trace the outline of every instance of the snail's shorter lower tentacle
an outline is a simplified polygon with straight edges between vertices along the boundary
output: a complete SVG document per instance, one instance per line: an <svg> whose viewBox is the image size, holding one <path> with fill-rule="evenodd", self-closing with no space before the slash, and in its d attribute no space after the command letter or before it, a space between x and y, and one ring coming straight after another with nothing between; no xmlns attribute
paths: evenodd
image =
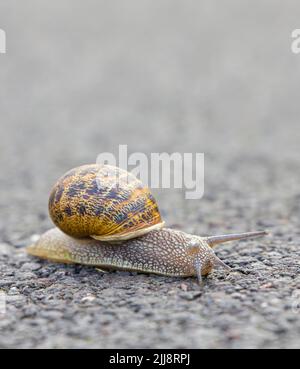
<svg viewBox="0 0 300 369"><path fill-rule="evenodd" d="M215 255L214 264L214 266L219 266L223 268L229 272L233 271L232 270L232 268L226 264L219 258Z"/></svg>
<svg viewBox="0 0 300 369"><path fill-rule="evenodd" d="M200 260L198 259L196 259L195 262L195 270L198 281L198 284L201 285L202 283L202 264Z"/></svg>

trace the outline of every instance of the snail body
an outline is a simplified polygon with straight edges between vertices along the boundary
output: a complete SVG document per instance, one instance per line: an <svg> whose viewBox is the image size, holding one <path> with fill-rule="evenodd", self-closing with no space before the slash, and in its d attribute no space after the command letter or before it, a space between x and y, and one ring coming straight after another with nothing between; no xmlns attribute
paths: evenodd
<svg viewBox="0 0 300 369"><path fill-rule="evenodd" d="M165 228L161 230L152 231L143 236L139 237L116 244L92 239L75 239L54 228L43 235L39 241L28 250L33 255L43 256L54 261L69 263L75 263L89 265L98 267L102 269L119 269L144 272L174 276L189 276L196 275L196 264L202 265L201 274L208 274L211 270L216 260L212 249L210 249L205 241L178 231Z"/></svg>
<svg viewBox="0 0 300 369"><path fill-rule="evenodd" d="M200 282L202 277L210 273L214 267L218 265L230 270L215 254L213 247L219 243L264 235L266 232L254 232L208 237L202 237L191 235L181 231L165 228L156 203L148 188L142 185L137 178L118 168L109 166L89 165L82 167L76 168L69 172L57 182L50 195L49 206L50 215L57 227L45 232L36 243L27 248L28 253L34 256L57 262L72 263L94 266L104 269L116 269L183 277L196 276ZM116 173L119 177L118 181L114 182Z"/></svg>

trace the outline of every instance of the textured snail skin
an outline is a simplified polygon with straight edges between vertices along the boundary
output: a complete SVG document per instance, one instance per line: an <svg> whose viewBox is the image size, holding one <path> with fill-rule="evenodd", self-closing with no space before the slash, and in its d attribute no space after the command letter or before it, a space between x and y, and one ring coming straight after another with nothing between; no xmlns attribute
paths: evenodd
<svg viewBox="0 0 300 369"><path fill-rule="evenodd" d="M189 235L183 232L165 228L165 229L153 231L143 236L116 244L113 244L92 239L75 239L66 235L56 228L45 232L38 241L27 249L29 254L42 258L64 263L75 263L99 267L105 269L119 269L171 276L186 276L205 275L209 273L218 260L213 251L204 238L196 236Z"/></svg>
<svg viewBox="0 0 300 369"><path fill-rule="evenodd" d="M268 234L264 231L207 237L201 237L187 234L181 231L166 228L149 232L144 236L116 243L105 242L93 239L76 239L65 234L56 227L43 234L37 242L26 249L29 254L40 258L63 263L73 263L94 266L104 269L114 269L134 271L139 271L145 273L151 273L169 276L179 276L184 277L197 276L199 283L203 275L209 274L214 266L220 265L227 270L231 269L217 257L212 249L216 245L225 242L263 236Z"/></svg>
<svg viewBox="0 0 300 369"><path fill-rule="evenodd" d="M148 187L144 186L133 174L119 168L107 165L89 164L71 170L58 180L51 192L49 200L49 213L55 225L65 233L76 238L92 237L107 241L124 240L140 236L154 229L160 229L164 225L157 204Z"/></svg>

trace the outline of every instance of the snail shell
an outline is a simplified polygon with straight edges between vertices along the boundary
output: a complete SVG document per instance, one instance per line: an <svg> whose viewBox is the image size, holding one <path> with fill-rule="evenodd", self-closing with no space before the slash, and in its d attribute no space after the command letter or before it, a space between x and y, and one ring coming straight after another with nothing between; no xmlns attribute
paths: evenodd
<svg viewBox="0 0 300 369"><path fill-rule="evenodd" d="M164 226L157 204L148 187L144 186L134 175L122 169L107 165L91 164L72 169L59 179L52 189L49 200L49 213L55 225L67 235L77 238L84 238L91 237L103 241L122 241L141 236L153 230L159 229Z"/></svg>

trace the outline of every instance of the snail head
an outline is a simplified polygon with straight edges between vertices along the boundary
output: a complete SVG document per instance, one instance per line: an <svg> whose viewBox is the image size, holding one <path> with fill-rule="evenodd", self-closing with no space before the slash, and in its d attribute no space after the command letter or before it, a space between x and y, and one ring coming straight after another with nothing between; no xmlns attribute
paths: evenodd
<svg viewBox="0 0 300 369"><path fill-rule="evenodd" d="M217 267L221 267L229 271L233 270L221 260L217 256L205 239L198 237L193 237L188 246L188 254L192 257L193 261L194 274L197 276L200 285L202 281L202 276L206 276L211 272L213 268Z"/></svg>

